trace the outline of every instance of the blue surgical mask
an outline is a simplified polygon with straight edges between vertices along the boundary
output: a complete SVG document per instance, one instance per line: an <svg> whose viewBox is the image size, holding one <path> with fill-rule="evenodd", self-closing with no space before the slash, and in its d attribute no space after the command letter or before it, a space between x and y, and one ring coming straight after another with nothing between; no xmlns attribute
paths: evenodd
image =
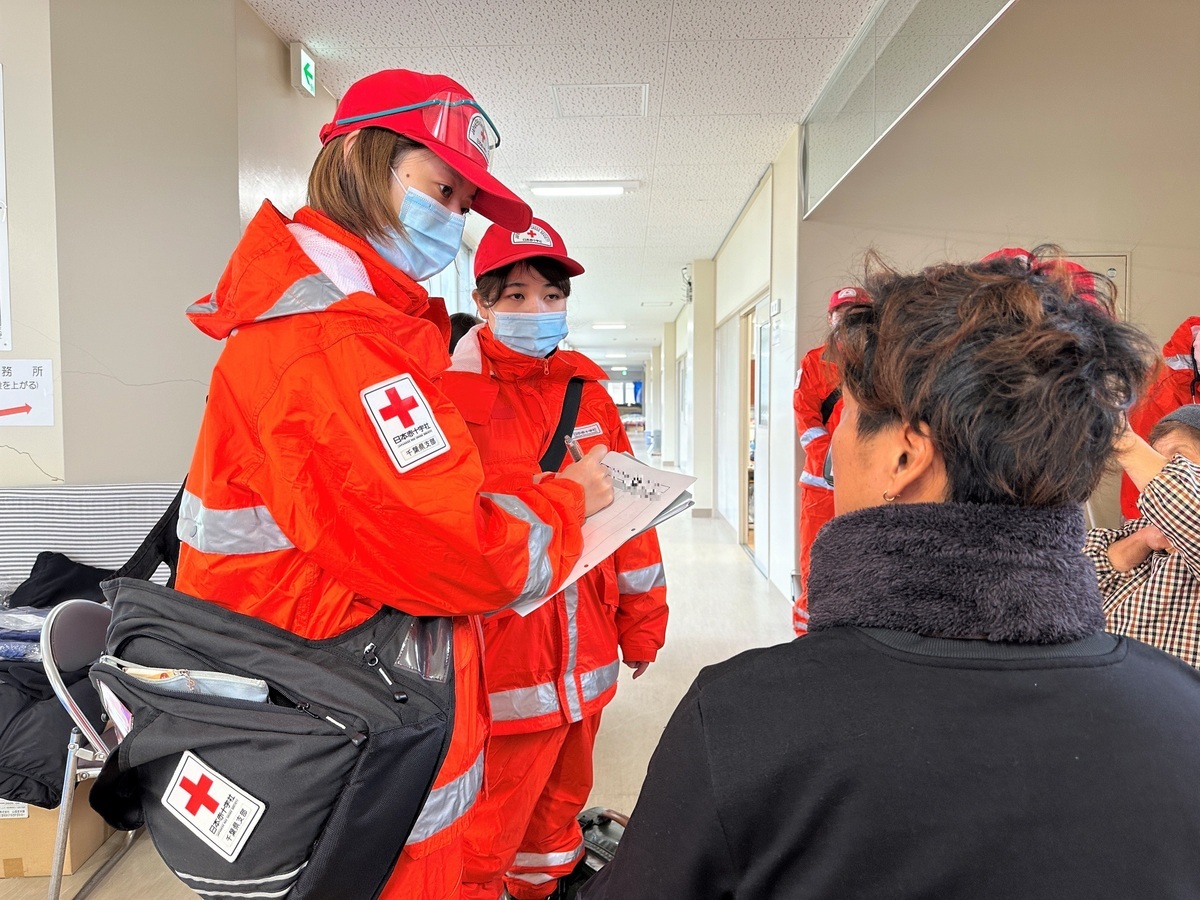
<svg viewBox="0 0 1200 900"><path fill-rule="evenodd" d="M542 358L550 354L568 334L567 314L565 310L557 312L531 313L493 312L494 320L491 327L495 338L514 351L530 357Z"/></svg>
<svg viewBox="0 0 1200 900"><path fill-rule="evenodd" d="M371 244L383 258L417 281L422 281L440 272L452 263L460 249L466 216L454 213L416 189L402 186L406 193L397 218L403 230L392 229L384 240L371 239ZM393 169L391 174L400 182Z"/></svg>

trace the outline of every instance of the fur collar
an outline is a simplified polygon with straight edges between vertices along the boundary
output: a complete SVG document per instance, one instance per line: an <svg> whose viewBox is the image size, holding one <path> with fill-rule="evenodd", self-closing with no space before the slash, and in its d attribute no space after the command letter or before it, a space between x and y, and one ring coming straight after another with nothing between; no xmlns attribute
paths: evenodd
<svg viewBox="0 0 1200 900"><path fill-rule="evenodd" d="M842 626L877 627L936 637L1042 644L1073 641L1104 630L1105 624L1094 567L1082 553L1084 534L1082 510L1077 507L1033 508L959 503L881 505L834 518L821 530L813 545L809 583L810 631Z"/></svg>

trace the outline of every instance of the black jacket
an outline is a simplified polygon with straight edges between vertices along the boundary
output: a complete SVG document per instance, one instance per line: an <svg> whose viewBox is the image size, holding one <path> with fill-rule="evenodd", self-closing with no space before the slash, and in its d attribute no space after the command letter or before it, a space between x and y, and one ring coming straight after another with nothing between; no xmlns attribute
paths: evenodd
<svg viewBox="0 0 1200 900"><path fill-rule="evenodd" d="M1103 633L1096 579L1078 549L1083 543L1082 517L1075 509L1042 511L934 504L866 510L833 520L814 544L810 634L790 644L750 652L703 671L667 726L615 860L581 892L585 899L832 898L968 898L972 899L1200 898L1200 673L1148 645Z"/></svg>

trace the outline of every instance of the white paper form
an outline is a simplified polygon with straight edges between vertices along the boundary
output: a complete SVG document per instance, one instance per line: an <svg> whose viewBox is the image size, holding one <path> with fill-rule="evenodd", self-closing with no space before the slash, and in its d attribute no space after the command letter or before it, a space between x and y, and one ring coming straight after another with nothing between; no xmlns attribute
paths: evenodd
<svg viewBox="0 0 1200 900"><path fill-rule="evenodd" d="M587 518L582 527L583 553L566 579L555 591L560 591L610 556L625 542L650 527L689 507L692 503L688 489L696 480L694 476L654 468L626 454L611 451L602 459L602 464L609 469L613 479L614 499L611 505ZM513 605L511 609L524 616L541 606L552 594L541 598Z"/></svg>

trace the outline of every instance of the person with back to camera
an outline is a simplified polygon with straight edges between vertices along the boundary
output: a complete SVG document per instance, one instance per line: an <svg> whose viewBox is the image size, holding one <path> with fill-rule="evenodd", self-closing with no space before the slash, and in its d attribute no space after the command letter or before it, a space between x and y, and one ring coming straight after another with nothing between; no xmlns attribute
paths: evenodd
<svg viewBox="0 0 1200 900"><path fill-rule="evenodd" d="M659 898L1061 900L1200 897L1200 673L1154 647L1106 632L1094 570L1083 553L1083 505L1104 472L1153 349L1141 331L1112 317L1112 283L1098 276L1089 298L1066 269L1009 259L932 266L913 275L898 274L872 259L864 286L873 303L849 306L830 336L831 353L842 372L844 415L832 443L836 514L814 543L810 587L811 632L803 640L747 653L702 671L666 727L615 859L584 887L580 898L626 900Z"/></svg>
<svg viewBox="0 0 1200 900"><path fill-rule="evenodd" d="M1163 417L1150 431L1148 444L1130 428L1117 446L1116 458L1140 493L1137 503L1142 516L1118 529L1094 528L1088 533L1084 551L1095 565L1110 631L1142 640L1173 654L1193 666L1200 667L1200 405L1188 404Z"/></svg>
<svg viewBox="0 0 1200 900"><path fill-rule="evenodd" d="M515 900L541 900L568 890L568 876L585 853L577 817L585 805L593 782L592 751L603 708L615 696L620 656L639 678L664 644L667 619L666 584L657 536L652 529L633 538L576 583L527 616L500 614L483 619L484 663L493 720L486 760L487 792L466 834L463 900L497 900L505 889ZM574 436L583 449L603 444L618 452L632 452L618 410L602 384L608 374L580 351L555 349L567 335L567 305L572 279L585 271L568 253L561 236L547 223L536 218L522 233L493 224L482 238L475 257L476 303L485 322L464 335L440 384L461 411L481 452L487 490L505 491L569 460L559 429Z"/></svg>
<svg viewBox="0 0 1200 900"><path fill-rule="evenodd" d="M180 512L178 589L315 640L338 635L366 621L386 604L418 616L451 617L455 713L449 749L382 897L433 900L458 897L462 866L462 834L482 784L487 716L476 624L470 616L543 595L566 576L580 554L583 516L611 502L612 489L596 451L549 483L514 485L507 495L480 493L483 469L466 424L432 381L449 363L446 309L417 284L449 265L459 249L465 213L472 208L514 229L530 221L530 209L487 171L499 137L477 102L456 81L399 69L377 72L351 85L327 126L308 183L309 204L288 219L266 201L251 222L213 293L190 307L187 315L202 332L226 342L216 366Z"/></svg>

